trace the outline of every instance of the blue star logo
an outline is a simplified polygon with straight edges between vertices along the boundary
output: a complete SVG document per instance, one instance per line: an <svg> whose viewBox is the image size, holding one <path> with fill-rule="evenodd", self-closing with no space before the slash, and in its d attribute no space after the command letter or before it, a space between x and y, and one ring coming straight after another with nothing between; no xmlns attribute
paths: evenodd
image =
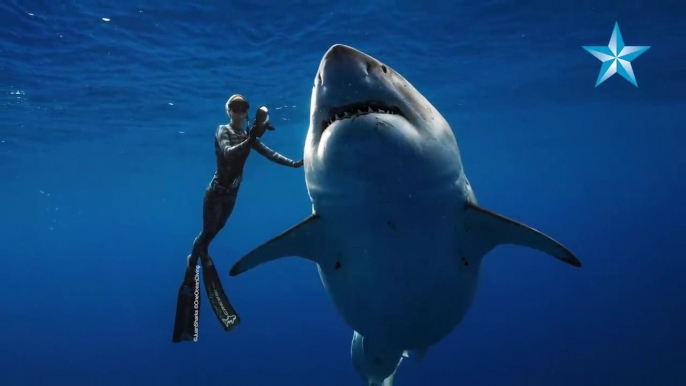
<svg viewBox="0 0 686 386"><path fill-rule="evenodd" d="M603 63L597 79L595 88L616 73L618 73L635 86L638 87L632 67L631 62L650 48L650 46L625 46L617 23L615 23L614 29L607 47L601 46L581 46L587 51L597 58Z"/></svg>

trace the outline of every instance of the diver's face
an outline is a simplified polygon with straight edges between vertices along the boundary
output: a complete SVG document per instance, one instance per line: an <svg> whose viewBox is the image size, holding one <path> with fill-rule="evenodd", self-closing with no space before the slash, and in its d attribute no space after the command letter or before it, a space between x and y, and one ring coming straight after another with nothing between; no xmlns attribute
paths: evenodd
<svg viewBox="0 0 686 386"><path fill-rule="evenodd" d="M232 121L238 123L242 123L246 119L247 115L247 111L249 107L247 103L242 101L237 102L232 102L229 106L229 115Z"/></svg>
<svg viewBox="0 0 686 386"><path fill-rule="evenodd" d="M236 122L241 122L241 123L246 119L247 115L247 111L237 111L230 109L229 111L229 115L231 119L231 121Z"/></svg>

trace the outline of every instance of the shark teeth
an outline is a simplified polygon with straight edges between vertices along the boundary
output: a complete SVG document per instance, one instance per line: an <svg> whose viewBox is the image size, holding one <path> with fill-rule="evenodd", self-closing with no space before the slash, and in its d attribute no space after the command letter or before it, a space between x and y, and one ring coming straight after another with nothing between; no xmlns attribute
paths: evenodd
<svg viewBox="0 0 686 386"><path fill-rule="evenodd" d="M329 115L322 123L322 130L325 129L336 121L371 114L382 114L399 115L405 117L400 109L394 106L389 106L381 102L370 101L370 102L355 103L353 104L331 109Z"/></svg>

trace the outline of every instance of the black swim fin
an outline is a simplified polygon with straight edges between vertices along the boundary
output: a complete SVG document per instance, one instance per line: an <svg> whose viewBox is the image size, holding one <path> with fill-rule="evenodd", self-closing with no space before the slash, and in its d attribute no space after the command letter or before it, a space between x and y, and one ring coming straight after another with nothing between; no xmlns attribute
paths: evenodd
<svg viewBox="0 0 686 386"><path fill-rule="evenodd" d="M215 314L221 323L225 331L229 331L235 327L240 323L240 318L229 301L224 291L215 266L209 255L200 256L203 274L203 280L207 294L213 310Z"/></svg>
<svg viewBox="0 0 686 386"><path fill-rule="evenodd" d="M192 264L195 269L195 273L191 272L191 266L188 267L183 282L180 287L178 292L176 314L172 340L175 343L186 341L198 341L198 334L200 311L200 294L199 271L199 266Z"/></svg>

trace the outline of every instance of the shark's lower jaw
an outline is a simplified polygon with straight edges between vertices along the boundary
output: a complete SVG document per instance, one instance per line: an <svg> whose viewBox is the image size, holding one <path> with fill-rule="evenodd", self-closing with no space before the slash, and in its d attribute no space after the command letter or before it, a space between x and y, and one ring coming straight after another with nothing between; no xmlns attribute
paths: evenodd
<svg viewBox="0 0 686 386"><path fill-rule="evenodd" d="M397 106L390 105L380 101L367 101L365 102L358 102L330 109L329 114L321 123L321 128L322 132L337 121L348 119L370 114L380 114L399 115L406 119L408 119Z"/></svg>

